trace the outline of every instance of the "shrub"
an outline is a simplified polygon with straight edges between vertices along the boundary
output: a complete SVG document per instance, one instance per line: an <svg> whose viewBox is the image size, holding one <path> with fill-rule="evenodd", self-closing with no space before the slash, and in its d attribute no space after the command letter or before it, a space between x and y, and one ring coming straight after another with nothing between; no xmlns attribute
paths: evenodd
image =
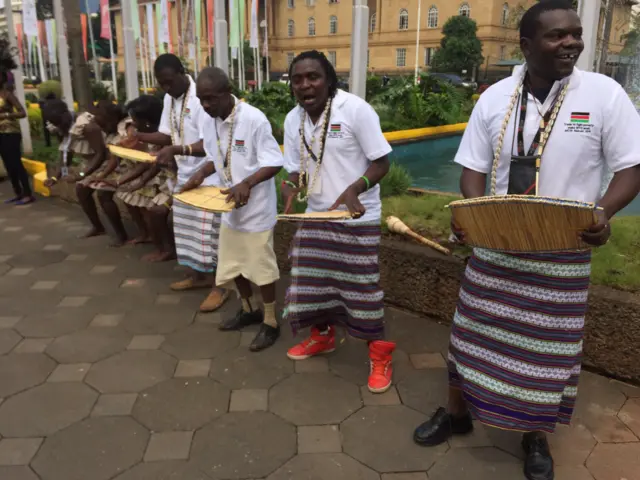
<svg viewBox="0 0 640 480"><path fill-rule="evenodd" d="M53 94L57 98L62 98L62 87L60 82L56 80L48 80L41 83L38 87L38 95L41 100L45 100L49 95Z"/></svg>
<svg viewBox="0 0 640 480"><path fill-rule="evenodd" d="M43 124L42 113L39 108L27 108L27 116L29 123L30 132L33 137L41 137L43 133Z"/></svg>
<svg viewBox="0 0 640 480"><path fill-rule="evenodd" d="M392 161L388 174L380 181L380 193L382 198L405 195L412 184L412 179L408 171L402 166Z"/></svg>
<svg viewBox="0 0 640 480"><path fill-rule="evenodd" d="M60 157L60 151L59 153L57 142L53 142L53 144L48 148L44 143L36 142L33 146L33 152L30 156L32 159L43 162L49 164L58 164Z"/></svg>
<svg viewBox="0 0 640 480"><path fill-rule="evenodd" d="M38 96L32 92L29 92L25 94L25 100L30 103L37 103L38 101Z"/></svg>
<svg viewBox="0 0 640 480"><path fill-rule="evenodd" d="M92 79L91 84L92 97L94 101L99 101L104 100L111 101L116 100L110 88L103 83L93 80Z"/></svg>

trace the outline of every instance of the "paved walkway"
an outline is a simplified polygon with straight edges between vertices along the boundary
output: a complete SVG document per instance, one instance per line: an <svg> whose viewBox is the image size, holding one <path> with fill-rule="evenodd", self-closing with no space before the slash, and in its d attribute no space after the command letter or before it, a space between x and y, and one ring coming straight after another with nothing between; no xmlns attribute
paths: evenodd
<svg viewBox="0 0 640 480"><path fill-rule="evenodd" d="M74 238L87 227L79 208L53 200L43 200L27 208L0 208L0 480L212 480L233 479L304 480L518 480L522 478L518 436L477 428L473 435L434 449L419 448L411 440L412 429L445 400L446 376L444 357L449 329L430 320L388 308L390 337L397 341L395 387L385 395L371 396L363 386L368 371L365 346L345 339L336 354L294 364L284 354L293 341L289 333L270 350L254 355L246 349L254 333L221 333L215 328L221 317L232 313L239 305L232 301L220 313L205 315L195 313L204 293L173 294L167 286L180 275L173 264L149 264L138 261L143 249L108 249L106 237L82 241ZM585 372L574 427L561 430L553 440L558 480L640 480L640 390ZM0 201L8 196L8 187L1 185Z"/></svg>

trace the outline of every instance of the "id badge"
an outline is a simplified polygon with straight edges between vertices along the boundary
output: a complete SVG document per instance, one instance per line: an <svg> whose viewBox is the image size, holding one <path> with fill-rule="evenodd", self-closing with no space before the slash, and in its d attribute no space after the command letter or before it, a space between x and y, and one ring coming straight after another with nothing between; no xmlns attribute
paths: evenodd
<svg viewBox="0 0 640 480"><path fill-rule="evenodd" d="M61 176L64 177L68 176L69 174L69 168L66 166L62 166L61 171Z"/></svg>

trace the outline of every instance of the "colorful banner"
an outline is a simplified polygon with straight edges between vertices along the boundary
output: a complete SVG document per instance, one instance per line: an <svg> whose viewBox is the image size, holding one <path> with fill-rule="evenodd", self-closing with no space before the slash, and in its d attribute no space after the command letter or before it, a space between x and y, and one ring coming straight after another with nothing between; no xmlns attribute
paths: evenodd
<svg viewBox="0 0 640 480"><path fill-rule="evenodd" d="M252 0L251 6L250 25L250 48L259 48L259 42L258 19L258 0Z"/></svg>
<svg viewBox="0 0 640 480"><path fill-rule="evenodd" d="M24 49L23 44L23 27L21 23L16 23L15 26L17 41L19 51L20 63L23 64L25 63Z"/></svg>
<svg viewBox="0 0 640 480"><path fill-rule="evenodd" d="M232 50L232 58L237 58L237 56L234 56L234 49L238 49L240 44L239 21L239 12L237 6L239 0L229 0L229 46Z"/></svg>
<svg viewBox="0 0 640 480"><path fill-rule="evenodd" d="M139 13L138 0L129 0L131 4L132 25L134 33L134 37L136 41L140 38L140 22Z"/></svg>
<svg viewBox="0 0 640 480"><path fill-rule="evenodd" d="M88 57L87 52L87 31L88 27L87 20L87 15L85 14L81 14L80 17L81 21L82 35L82 39L83 49L85 61L86 61Z"/></svg>
<svg viewBox="0 0 640 480"><path fill-rule="evenodd" d="M207 21L208 41L210 45L214 45L215 40L214 39L214 0L207 0Z"/></svg>
<svg viewBox="0 0 640 480"><path fill-rule="evenodd" d="M37 37L37 18L36 11L35 0L23 0L23 22L24 34L29 37Z"/></svg>
<svg viewBox="0 0 640 480"><path fill-rule="evenodd" d="M100 38L106 39L110 39L112 34L111 27L111 21L109 7L109 0L100 0L101 27L100 34Z"/></svg>
<svg viewBox="0 0 640 480"><path fill-rule="evenodd" d="M202 38L202 0L194 0L195 4L194 3L195 31L195 36L199 44Z"/></svg>
<svg viewBox="0 0 640 480"><path fill-rule="evenodd" d="M157 56L156 49L155 26L154 12L154 8L152 4L146 4L146 14L147 28L148 40L149 56L151 61L154 62Z"/></svg>
<svg viewBox="0 0 640 480"><path fill-rule="evenodd" d="M162 53L166 52L165 51L165 43L170 45L170 38L169 11L168 0L160 0L160 8L155 10L158 15L158 39Z"/></svg>
<svg viewBox="0 0 640 480"><path fill-rule="evenodd" d="M49 64L57 64L56 45L56 40L54 30L54 19L48 19L44 21L48 50Z"/></svg>

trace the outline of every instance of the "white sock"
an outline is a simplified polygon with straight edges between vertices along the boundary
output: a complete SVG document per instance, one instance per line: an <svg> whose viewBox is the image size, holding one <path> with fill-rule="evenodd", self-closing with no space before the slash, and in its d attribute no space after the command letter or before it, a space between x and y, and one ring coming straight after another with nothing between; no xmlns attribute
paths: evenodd
<svg viewBox="0 0 640 480"><path fill-rule="evenodd" d="M278 328L278 325L275 313L275 302L270 303L264 303L264 318L263 322L268 325L274 328Z"/></svg>

